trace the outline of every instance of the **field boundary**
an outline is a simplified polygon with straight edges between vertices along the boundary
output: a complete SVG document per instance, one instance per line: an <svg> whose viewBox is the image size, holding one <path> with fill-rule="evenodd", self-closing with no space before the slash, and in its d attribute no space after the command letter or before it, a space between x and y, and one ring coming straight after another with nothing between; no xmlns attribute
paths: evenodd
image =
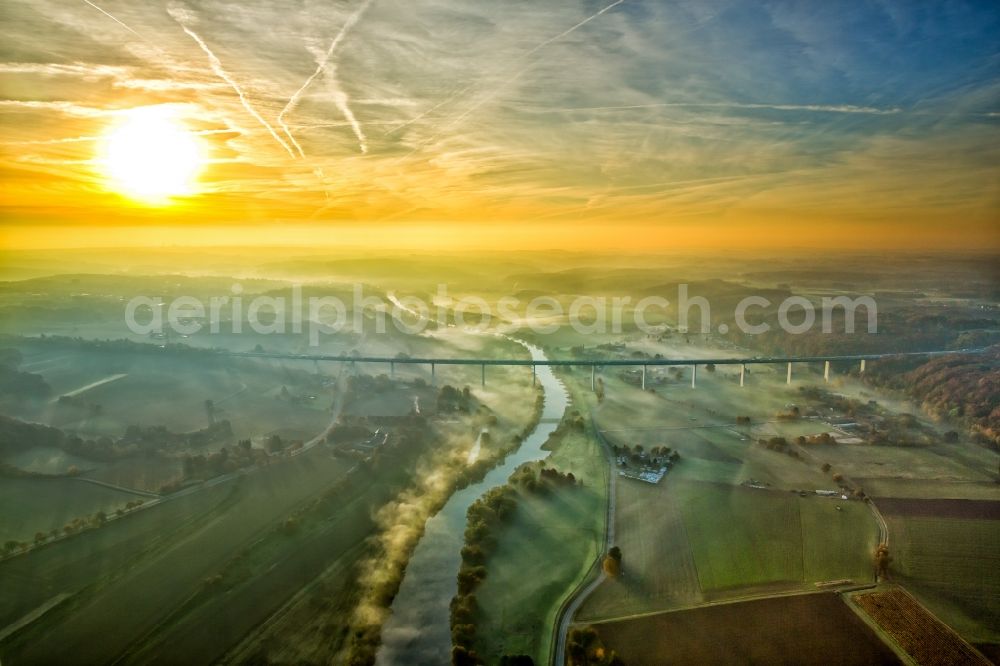
<svg viewBox="0 0 1000 666"><path fill-rule="evenodd" d="M644 618L673 613L685 612L710 607L714 607L768 599L826 594L835 594L842 596L848 593L853 593L876 588L876 584L867 584L865 585L854 585L842 588L812 589L805 589L789 590L780 592L762 593L710 601L667 609L647 611L608 618L595 619L586 623L593 625L605 624Z"/></svg>

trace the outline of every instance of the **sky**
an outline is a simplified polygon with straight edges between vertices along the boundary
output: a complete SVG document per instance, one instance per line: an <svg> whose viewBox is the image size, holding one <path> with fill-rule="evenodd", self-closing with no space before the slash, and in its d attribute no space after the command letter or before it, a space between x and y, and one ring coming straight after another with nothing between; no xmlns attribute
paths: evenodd
<svg viewBox="0 0 1000 666"><path fill-rule="evenodd" d="M185 2L106 0L6 0L0 10L0 244L8 248L88 245L283 244L603 248L814 247L1000 249L1000 3L922 1L822 2L579 0L405 0ZM99 153L102 140L131 109L154 106L168 110L204 144L208 161L192 193L153 203L135 200L110 187Z"/></svg>

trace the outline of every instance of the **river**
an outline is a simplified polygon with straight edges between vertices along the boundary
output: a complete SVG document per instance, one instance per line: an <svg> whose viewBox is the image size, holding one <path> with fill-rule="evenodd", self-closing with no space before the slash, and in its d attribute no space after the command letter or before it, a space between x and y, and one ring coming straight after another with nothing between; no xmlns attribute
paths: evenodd
<svg viewBox="0 0 1000 666"><path fill-rule="evenodd" d="M549 366L537 366L537 379L542 386L545 400L540 421L518 449L506 457L504 462L490 471L483 480L454 493L440 511L427 522L425 532L413 553L398 593L392 605L392 615L383 627L382 642L376 661L378 666L444 666L450 663L451 647L449 605L457 590L456 578L460 565L467 511L470 505L489 489L503 484L518 466L526 462L544 459L549 453L541 448L557 426L569 403L568 393ZM544 361L548 358L540 348L525 344L534 360Z"/></svg>

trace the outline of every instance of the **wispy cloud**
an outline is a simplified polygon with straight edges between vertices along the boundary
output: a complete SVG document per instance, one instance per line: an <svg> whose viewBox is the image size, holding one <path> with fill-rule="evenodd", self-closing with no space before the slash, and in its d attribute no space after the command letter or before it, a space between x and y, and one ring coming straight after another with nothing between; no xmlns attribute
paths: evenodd
<svg viewBox="0 0 1000 666"><path fill-rule="evenodd" d="M132 69L124 66L86 63L69 63L5 62L0 64L0 73L9 74L34 74L42 76L65 76L78 77L84 80L91 80L96 78L117 77L127 76Z"/></svg>
<svg viewBox="0 0 1000 666"><path fill-rule="evenodd" d="M111 116L121 112L120 110L88 106L69 101L61 100L38 101L34 100L6 100L0 100L0 109L7 109L17 111L31 110L57 112L63 114L81 117L100 117Z"/></svg>
<svg viewBox="0 0 1000 666"><path fill-rule="evenodd" d="M119 19L99 6L89 0L83 0L84 3L95 9L137 37L144 40L146 39L141 34Z"/></svg>
<svg viewBox="0 0 1000 666"><path fill-rule="evenodd" d="M189 37L193 39L207 56L213 72L230 86L238 96L243 108L268 131L272 137L292 158L296 155L289 146L251 104L247 96L241 87L226 70L219 59L200 36L191 29L186 23L188 16L187 12L171 6L167 11Z"/></svg>
<svg viewBox="0 0 1000 666"><path fill-rule="evenodd" d="M995 68L1000 11L984 2L958 12L930 6L918 12L898 3L892 16L869 4L836 11L814 3L766 5L750 0L669 3L650 0L563 0L541 3L499 3L492 0L425 0L415 4L344 0L329 6L309 0L292 3L167 0L149 5L110 0L9 2L0 33L5 45L1 135L8 169L38 172L44 166L52 184L33 189L17 176L4 186L25 201L41 201L59 179L93 177L81 165L95 152L89 137L100 137L119 110L170 102L187 104L182 115L194 131L220 131L209 140L214 164L204 174L205 193L198 205L230 220L254 211L260 218L447 223L487 217L500 223L618 219L668 226L675 219L725 220L751 210L793 221L837 208L892 224L925 216L984 220L997 209L997 163L971 147L1000 144Z"/></svg>
<svg viewBox="0 0 1000 666"><path fill-rule="evenodd" d="M302 158L306 155L292 134L284 119L288 115L294 112L300 101L314 80L325 72L334 52L345 36L358 21L369 6L372 0L364 0L357 10L350 15L330 44L326 51L317 58L317 66L314 71L288 101L278 116L278 123ZM358 139L362 152L367 153L366 139L360 125L349 108L347 95L340 90L336 83L332 82L335 103L348 121Z"/></svg>
<svg viewBox="0 0 1000 666"><path fill-rule="evenodd" d="M609 11L622 4L625 0L617 0L559 33L539 43L524 53L520 58L521 62L529 60L533 56L547 47L571 34ZM493 86L491 90L447 125L449 129L456 127L466 118L499 95L505 88L525 74L533 64L529 62L518 69L511 75L502 81L499 85ZM432 142L437 136L433 136L423 144Z"/></svg>
<svg viewBox="0 0 1000 666"><path fill-rule="evenodd" d="M903 110L897 107L885 108L844 104L840 105L760 103L714 102L664 102L656 103L611 106L551 107L536 107L543 112L565 112L588 111L594 112L662 108L709 108L732 109L754 109L784 111L802 111L828 113L885 115L900 114Z"/></svg>

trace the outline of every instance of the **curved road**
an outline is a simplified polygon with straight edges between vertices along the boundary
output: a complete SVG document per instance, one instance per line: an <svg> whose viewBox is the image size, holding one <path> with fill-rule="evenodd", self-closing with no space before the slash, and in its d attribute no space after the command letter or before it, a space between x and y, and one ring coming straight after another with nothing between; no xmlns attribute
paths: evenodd
<svg viewBox="0 0 1000 666"><path fill-rule="evenodd" d="M604 547L598 556L598 576L585 587L578 591L563 611L558 620L558 628L553 659L554 666L563 666L566 662L566 644L569 628L576 613L589 596L605 581L606 575L600 563L606 553L614 543L615 534L616 488L617 475L612 452L607 442L599 429L591 411L590 417L591 425L598 440L607 457L609 473L608 488L608 504Z"/></svg>

